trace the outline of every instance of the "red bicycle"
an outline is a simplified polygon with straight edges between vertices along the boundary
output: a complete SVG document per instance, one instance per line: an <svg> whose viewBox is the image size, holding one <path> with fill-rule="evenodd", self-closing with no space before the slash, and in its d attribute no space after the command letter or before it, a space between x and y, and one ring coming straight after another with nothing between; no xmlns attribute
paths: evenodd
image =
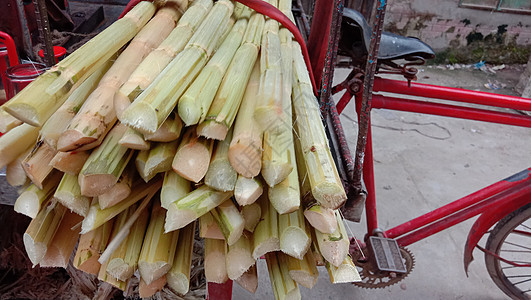
<svg viewBox="0 0 531 300"><path fill-rule="evenodd" d="M521 98L411 82L417 73L415 66L424 64L426 60L435 57L432 49L420 40L396 35L377 30L381 24L385 7L384 1L383 6L378 7L377 24L371 28L359 12L344 8L338 42L338 52L351 58L352 71L344 81L332 89L332 93L346 90L337 105L327 98L322 102L323 110L332 133L332 143L341 159L340 170L348 188L349 199L343 211L348 220L359 221L364 204L367 223L367 233L364 241L353 241L351 254L360 268L363 281L356 284L365 287L383 287L399 282L411 271L413 264L412 255L405 247L469 219L479 215L468 235L465 247L464 262L466 272L472 259L472 251L477 248L485 253L485 262L490 276L499 288L513 299L531 299L531 167L505 179L404 223L389 229L381 229L378 224L376 207L371 124L371 109L384 109L427 114L525 127L531 127L531 116L497 111L487 107L500 107L527 111L531 110L531 99ZM354 160L350 157L339 119L339 115L354 96L358 118L358 142ZM386 79L373 76L379 74L402 74L407 81ZM435 102L409 99L408 95L440 100ZM477 243L485 234L489 235L484 247ZM322 10L316 18L334 18L334 13L322 15ZM474 107L459 105L459 103L473 103ZM320 52L310 48L310 53ZM388 92L399 96L387 96Z"/></svg>

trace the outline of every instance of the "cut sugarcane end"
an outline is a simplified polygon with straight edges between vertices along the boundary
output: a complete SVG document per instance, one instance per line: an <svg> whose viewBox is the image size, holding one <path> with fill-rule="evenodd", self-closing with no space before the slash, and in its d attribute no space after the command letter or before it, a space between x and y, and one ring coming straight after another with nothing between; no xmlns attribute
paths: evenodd
<svg viewBox="0 0 531 300"><path fill-rule="evenodd" d="M90 144L98 140L97 138L88 136L77 130L73 129L70 129L63 132L59 138L57 142L57 149L64 152L76 150L77 149L84 145Z"/></svg>
<svg viewBox="0 0 531 300"><path fill-rule="evenodd" d="M44 124L44 120L39 120L38 117L39 114L38 109L26 103L11 103L7 102L10 104L3 105L3 109L10 114L23 122L36 127L40 127Z"/></svg>
<svg viewBox="0 0 531 300"><path fill-rule="evenodd" d="M189 281L187 277L183 274L182 273L174 274L170 272L171 273L166 274L167 278L168 285L172 290L180 295L185 295L189 290Z"/></svg>
<svg viewBox="0 0 531 300"><path fill-rule="evenodd" d="M292 189L288 186L276 186L270 188L268 193L270 201L272 205L279 214L285 214L293 212L299 209L300 203L300 193L297 191Z"/></svg>
<svg viewBox="0 0 531 300"><path fill-rule="evenodd" d="M35 242L31 236L29 234L25 233L23 236L23 241L26 251L27 254L34 267L43 259L46 253L47 249L47 245L43 243L37 242Z"/></svg>
<svg viewBox="0 0 531 300"><path fill-rule="evenodd" d="M107 273L114 278L121 281L125 281L129 278L125 278L122 274L130 274L134 273L134 271L133 266L129 266L122 258L115 258L110 260L107 266Z"/></svg>
<svg viewBox="0 0 531 300"><path fill-rule="evenodd" d="M165 275L170 269L171 265L166 262L161 261L157 262L150 263L142 261L138 261L138 268L141 278L143 278L146 283L149 284Z"/></svg>
<svg viewBox="0 0 531 300"><path fill-rule="evenodd" d="M268 162L263 162L261 172L264 179L269 186L272 187L278 184L287 178L292 171L294 167L289 163L283 164L279 164Z"/></svg>
<svg viewBox="0 0 531 300"><path fill-rule="evenodd" d="M238 177L236 172L230 165L227 161L212 161L210 165L205 177L205 184L214 189L221 191L230 191L234 190L236 182Z"/></svg>
<svg viewBox="0 0 531 300"><path fill-rule="evenodd" d="M150 105L146 103L142 102L136 102L131 105L123 112L121 122L135 129L144 134L151 134L155 132L159 127L157 115L156 110Z"/></svg>
<svg viewBox="0 0 531 300"><path fill-rule="evenodd" d="M207 120L197 126L197 134L200 136L207 137L205 138L219 140L224 140L227 134L229 129L224 123L220 123L213 120Z"/></svg>
<svg viewBox="0 0 531 300"><path fill-rule="evenodd" d="M177 208L175 204L172 204L167 212L166 217L164 228L165 228L165 233L167 233L184 227L197 219L199 217L193 211L187 210L182 210Z"/></svg>
<svg viewBox="0 0 531 300"><path fill-rule="evenodd" d="M258 179L254 178L249 178L239 175L234 190L234 194L235 198L239 205L244 206L252 204L256 202L263 192L263 188L261 183Z"/></svg>
<svg viewBox="0 0 531 300"><path fill-rule="evenodd" d="M186 126L196 125L199 121L201 116L201 110L199 105L196 105L196 100L184 96L179 100L178 107L178 113L180 117Z"/></svg>
<svg viewBox="0 0 531 300"><path fill-rule="evenodd" d="M14 205L14 210L18 213L25 215L33 219L37 216L41 205L38 196L33 192L23 192L17 199Z"/></svg>
<svg viewBox="0 0 531 300"><path fill-rule="evenodd" d="M81 194L88 197L93 197L98 196L107 192L115 185L118 179L114 175L108 174L101 174L87 175L79 174L78 178L81 189Z"/></svg>
<svg viewBox="0 0 531 300"><path fill-rule="evenodd" d="M208 170L210 161L210 153L209 149L205 147L200 143L196 143L194 144L185 146L181 149L179 149L172 163L173 170L184 178L191 181L198 183L206 174Z"/></svg>
<svg viewBox="0 0 531 300"><path fill-rule="evenodd" d="M259 245L253 249L253 258L256 260L260 259L262 256L268 253L276 251L280 251L280 243L278 238L274 237L270 237L270 238L264 241Z"/></svg>
<svg viewBox="0 0 531 300"><path fill-rule="evenodd" d="M57 191L53 196L58 199L60 203L78 215L86 217L89 210L90 205L90 201L88 198L82 199L75 197L72 193L68 192Z"/></svg>
<svg viewBox="0 0 531 300"><path fill-rule="evenodd" d="M342 186L339 186L335 184L325 182L312 187L312 194L314 197L323 207L331 209L337 209L341 207L345 202L347 198L344 190Z"/></svg>
<svg viewBox="0 0 531 300"><path fill-rule="evenodd" d="M360 282L361 280L359 273L350 256L347 256L339 267L336 267L328 263L326 265L329 275L332 284L343 283L347 283Z"/></svg>
<svg viewBox="0 0 531 300"><path fill-rule="evenodd" d="M256 176L260 173L262 167L261 160L262 155L262 151L260 147L250 149L248 146L238 143L230 146L229 153L229 160L231 164L236 171L243 176L248 178L252 178Z"/></svg>
<svg viewBox="0 0 531 300"><path fill-rule="evenodd" d="M313 227L323 233L332 234L337 230L337 220L335 214L333 210L322 207L318 205L315 205L306 209L304 212L305 217L308 222Z"/></svg>
<svg viewBox="0 0 531 300"><path fill-rule="evenodd" d="M298 227L288 227L282 234L280 241L280 250L284 253L300 260L303 258L310 246L311 240L304 230Z"/></svg>

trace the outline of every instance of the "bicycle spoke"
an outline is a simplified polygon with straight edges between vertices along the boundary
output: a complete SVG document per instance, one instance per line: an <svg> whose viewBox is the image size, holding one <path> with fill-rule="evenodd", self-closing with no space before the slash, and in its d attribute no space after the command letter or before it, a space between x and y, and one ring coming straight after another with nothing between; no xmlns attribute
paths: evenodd
<svg viewBox="0 0 531 300"><path fill-rule="evenodd" d="M529 226L522 224L519 225L522 226L530 230L531 230L531 226L530 228Z"/></svg>
<svg viewBox="0 0 531 300"><path fill-rule="evenodd" d="M523 283L531 281L531 279L526 279L528 280L524 280L516 283L513 283L513 285L517 285Z"/></svg>
<svg viewBox="0 0 531 300"><path fill-rule="evenodd" d="M527 247L510 242L506 241L504 242L507 244L508 244L519 247L529 250L531 250L531 247Z"/></svg>
<svg viewBox="0 0 531 300"><path fill-rule="evenodd" d="M500 252L509 252L524 253L531 253L531 251L521 250L504 249L501 249Z"/></svg>
<svg viewBox="0 0 531 300"><path fill-rule="evenodd" d="M512 275L510 276L506 276L506 278L512 278L527 277L531 277L531 275Z"/></svg>

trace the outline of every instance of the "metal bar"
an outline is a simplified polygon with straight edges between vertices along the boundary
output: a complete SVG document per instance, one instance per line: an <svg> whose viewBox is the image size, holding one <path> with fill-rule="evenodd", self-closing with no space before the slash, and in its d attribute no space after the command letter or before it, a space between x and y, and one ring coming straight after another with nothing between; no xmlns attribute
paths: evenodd
<svg viewBox="0 0 531 300"><path fill-rule="evenodd" d="M206 300L228 300L232 299L232 295L233 281L228 279L225 283L221 284L219 284L211 282L207 282L207 291Z"/></svg>
<svg viewBox="0 0 531 300"><path fill-rule="evenodd" d="M19 16L19 20L21 28L23 35L23 48L26 55L32 59L35 59L33 51L33 46L32 44L30 31L27 24L27 20L24 9L22 0L16 0L17 10Z"/></svg>
<svg viewBox="0 0 531 300"><path fill-rule="evenodd" d="M401 246L404 247L430 236L464 221L490 209L495 209L495 207L502 206L507 202L522 197L528 197L531 193L531 184L528 182L524 182L515 186L474 205L469 207L454 214L448 216L436 222L421 228L415 231L397 239L397 243Z"/></svg>
<svg viewBox="0 0 531 300"><path fill-rule="evenodd" d="M402 235L422 227L449 215L489 198L502 192L511 189L524 182L531 183L531 168L522 171L511 177L504 179L464 197L450 203L425 214L388 230L385 232L385 236L392 238L396 238Z"/></svg>
<svg viewBox="0 0 531 300"><path fill-rule="evenodd" d="M48 18L46 5L44 0L34 0L35 10L36 16L40 37L44 45L43 50L44 59L45 63L48 67L55 65L55 58L54 54L50 27Z"/></svg>
<svg viewBox="0 0 531 300"><path fill-rule="evenodd" d="M373 156L372 133L369 120L367 135L366 147L365 154L363 172L363 177L367 191L367 196L365 204L367 223L368 234L372 235L375 229L378 228L377 216L377 212L375 192L374 165Z"/></svg>
<svg viewBox="0 0 531 300"><path fill-rule="evenodd" d="M333 8L332 1L328 0L315 0L315 6L314 13L312 20L310 34L308 40L308 51L313 72L315 77L316 82L320 87L326 53L331 27L331 23L333 15Z"/></svg>
<svg viewBox="0 0 531 300"><path fill-rule="evenodd" d="M386 79L376 77L374 84L374 91L387 92L413 96L427 97L460 102L479 104L500 107L531 111L531 99L527 99L519 97L496 94L462 89L417 83L411 83L411 87L408 87L408 83L405 81Z"/></svg>
<svg viewBox="0 0 531 300"><path fill-rule="evenodd" d="M474 108L429 102L398 98L379 95L374 95L372 102L373 108L391 109L401 111L421 113L435 115L480 121L509 125L525 127L531 127L531 117L526 115L519 115L511 113L506 113Z"/></svg>

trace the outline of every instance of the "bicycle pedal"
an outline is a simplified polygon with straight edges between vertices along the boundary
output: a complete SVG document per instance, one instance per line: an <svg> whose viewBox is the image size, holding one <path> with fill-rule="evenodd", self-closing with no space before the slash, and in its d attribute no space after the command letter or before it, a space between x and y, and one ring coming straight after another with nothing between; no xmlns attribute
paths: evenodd
<svg viewBox="0 0 531 300"><path fill-rule="evenodd" d="M396 240L382 237L370 236L370 243L377 265L379 270L392 272L403 273L407 272L405 264Z"/></svg>

